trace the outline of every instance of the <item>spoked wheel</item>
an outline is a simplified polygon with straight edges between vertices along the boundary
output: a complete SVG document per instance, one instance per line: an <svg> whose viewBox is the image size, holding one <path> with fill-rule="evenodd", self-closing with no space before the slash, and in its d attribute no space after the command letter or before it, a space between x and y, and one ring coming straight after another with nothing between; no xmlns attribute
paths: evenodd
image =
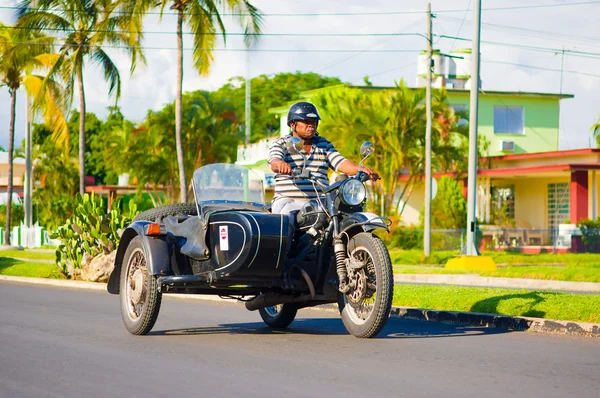
<svg viewBox="0 0 600 398"><path fill-rule="evenodd" d="M148 333L154 325L157 319L160 309L162 294L158 291L156 278L152 275L148 274L146 256L144 252L140 237L135 237L130 243L124 256L120 282L120 298L122 318L127 329L131 333L137 335L143 335Z"/></svg>
<svg viewBox="0 0 600 398"><path fill-rule="evenodd" d="M384 326L389 316L393 297L393 271L387 248L379 238L369 233L359 233L348 242L348 253L355 263L365 264L350 277L349 283L352 288L345 294L339 293L338 298L339 310L344 324L347 330L356 337L367 338L376 336Z"/></svg>
<svg viewBox="0 0 600 398"><path fill-rule="evenodd" d="M292 304L281 304L279 305L266 307L259 309L260 316L267 325L272 328L279 329L287 328L291 324L295 318L298 310L297 304L290 303Z"/></svg>

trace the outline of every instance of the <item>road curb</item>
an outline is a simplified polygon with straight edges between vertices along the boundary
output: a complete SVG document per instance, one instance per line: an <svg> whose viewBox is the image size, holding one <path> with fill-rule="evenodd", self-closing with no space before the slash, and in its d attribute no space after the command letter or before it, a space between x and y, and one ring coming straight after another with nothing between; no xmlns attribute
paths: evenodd
<svg viewBox="0 0 600 398"><path fill-rule="evenodd" d="M600 292L600 283L592 282L575 282L537 279L494 277L484 277L476 275L460 274L394 274L394 282L397 284L423 284L446 285L476 287L542 290L574 292L579 292L596 293Z"/></svg>
<svg viewBox="0 0 600 398"><path fill-rule="evenodd" d="M530 331L542 333L596 337L600 337L600 324L580 322L554 320L539 318L506 316L508 315L448 311L403 307L392 307L390 316L395 318L424 321L466 326L474 326L516 331ZM0 281L5 281L47 285L66 288L106 291L106 283L91 282L37 278L17 277L0 275ZM227 301L215 296L205 295L168 294L169 297L201 300L227 303ZM312 308L327 311L338 312L337 305L328 304Z"/></svg>
<svg viewBox="0 0 600 398"><path fill-rule="evenodd" d="M476 326L488 328L495 328L516 331L530 331L544 333L585 336L594 337L600 337L600 324L569 321L563 321L540 318L507 316L507 315L466 312L460 312L436 310L402 307L393 307L391 316L406 319L435 322L458 325L471 326Z"/></svg>

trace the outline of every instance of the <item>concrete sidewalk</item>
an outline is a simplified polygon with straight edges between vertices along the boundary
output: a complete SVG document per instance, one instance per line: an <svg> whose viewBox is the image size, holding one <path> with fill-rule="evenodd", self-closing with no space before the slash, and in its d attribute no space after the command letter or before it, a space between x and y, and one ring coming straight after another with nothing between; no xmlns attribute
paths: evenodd
<svg viewBox="0 0 600 398"><path fill-rule="evenodd" d="M590 293L600 293L600 283L584 282L573 282L550 280L516 278L484 277L476 275L462 274L394 274L394 282L398 284L419 284L452 285L478 287L503 288L517 289L542 290Z"/></svg>

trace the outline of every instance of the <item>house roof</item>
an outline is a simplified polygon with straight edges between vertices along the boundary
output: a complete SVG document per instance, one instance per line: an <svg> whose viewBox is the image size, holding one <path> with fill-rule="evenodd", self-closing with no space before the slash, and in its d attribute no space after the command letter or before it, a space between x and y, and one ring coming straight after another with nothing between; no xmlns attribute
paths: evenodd
<svg viewBox="0 0 600 398"><path fill-rule="evenodd" d="M0 165L7 165L8 163L8 152L0 152ZM16 164L25 165L25 159L23 158L19 158L13 157L13 164Z"/></svg>
<svg viewBox="0 0 600 398"><path fill-rule="evenodd" d="M566 150L559 151L555 151L532 153L513 154L498 156L485 157L486 159L490 159L494 161L533 159L540 158L549 158L569 156L586 155L593 154L597 153L600 154L600 148L586 148L582 149Z"/></svg>

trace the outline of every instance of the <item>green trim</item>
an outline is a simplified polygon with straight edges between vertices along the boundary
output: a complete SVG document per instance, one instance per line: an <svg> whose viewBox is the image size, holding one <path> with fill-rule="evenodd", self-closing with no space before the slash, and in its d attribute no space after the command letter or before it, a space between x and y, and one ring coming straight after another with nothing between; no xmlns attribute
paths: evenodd
<svg viewBox="0 0 600 398"><path fill-rule="evenodd" d="M440 55L441 53L442 52L438 49L433 49L432 51L432 55ZM427 50L422 50L424 51L420 52L420 55L427 54Z"/></svg>
<svg viewBox="0 0 600 398"><path fill-rule="evenodd" d="M448 75L447 78L450 79L468 79L472 76L468 75Z"/></svg>
<svg viewBox="0 0 600 398"><path fill-rule="evenodd" d="M452 54L457 53L464 54L472 54L472 49L470 48L460 48L455 50L454 50L449 53Z"/></svg>

